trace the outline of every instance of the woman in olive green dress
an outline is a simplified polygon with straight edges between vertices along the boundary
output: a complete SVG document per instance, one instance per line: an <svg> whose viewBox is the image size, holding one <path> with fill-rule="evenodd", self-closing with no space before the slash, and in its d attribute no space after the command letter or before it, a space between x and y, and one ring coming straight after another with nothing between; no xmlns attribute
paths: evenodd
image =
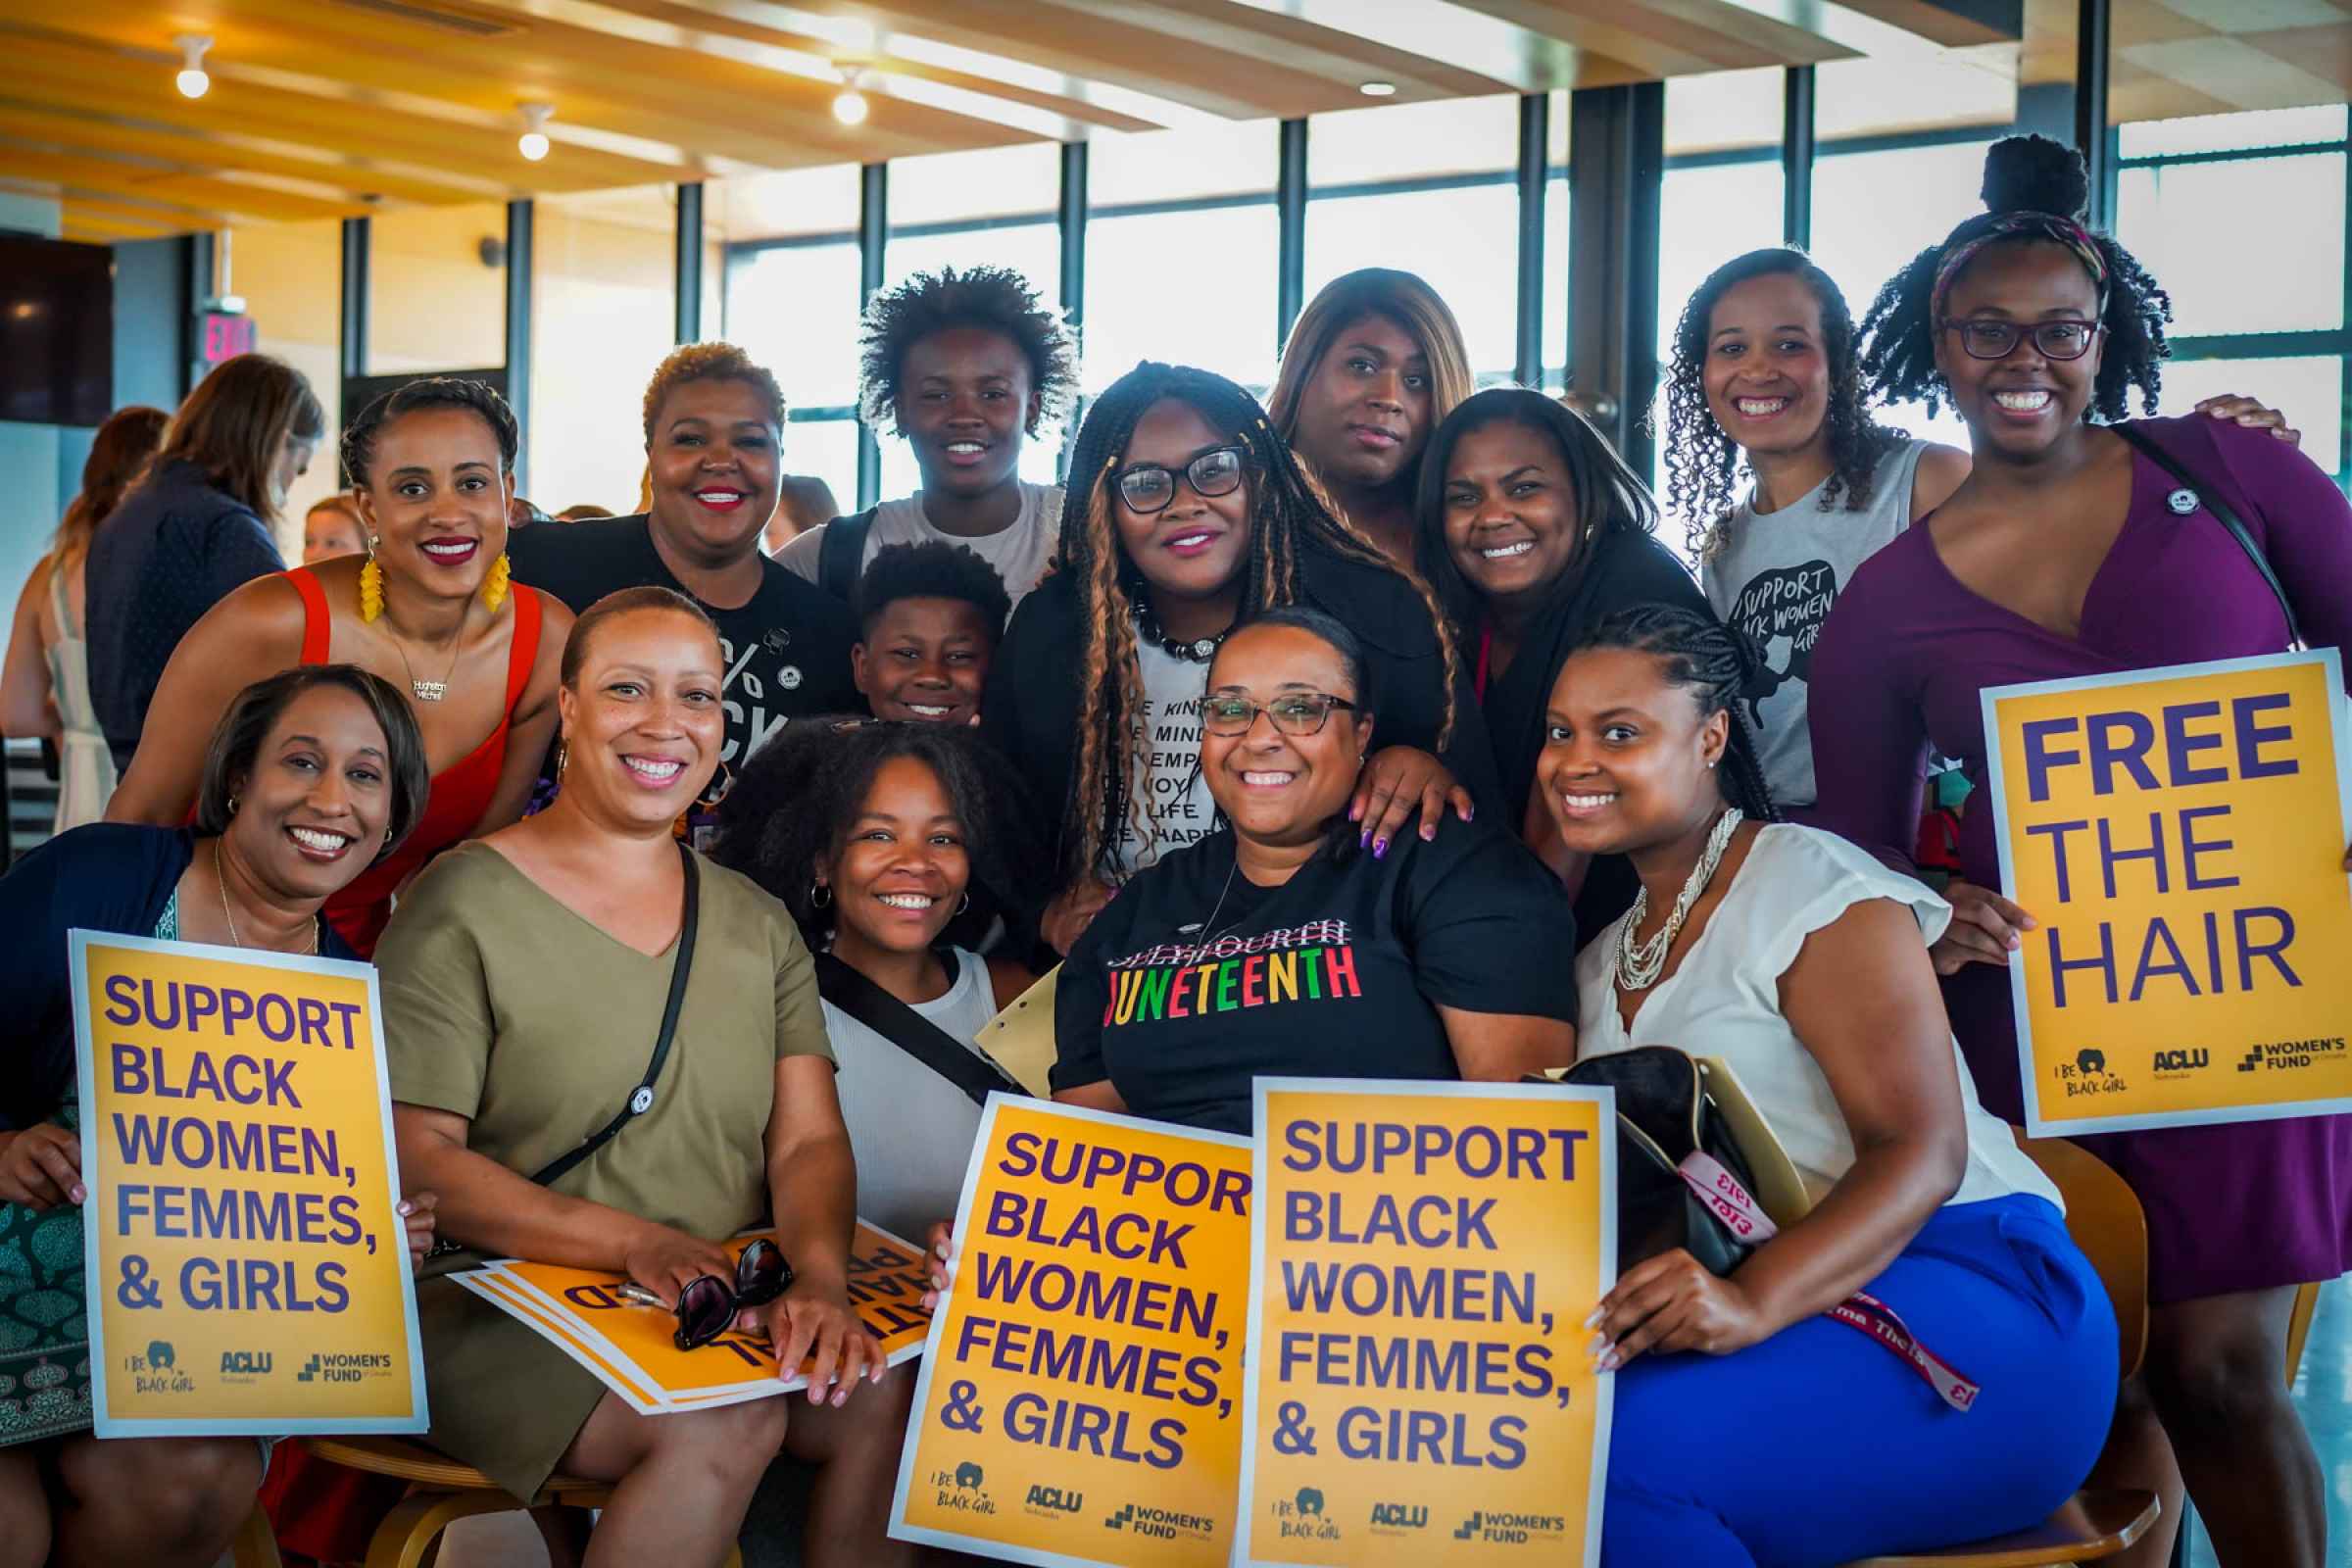
<svg viewBox="0 0 2352 1568"><path fill-rule="evenodd" d="M647 587L612 595L579 616L564 650L560 697L563 789L548 810L442 856L404 897L378 951L402 1170L439 1193L441 1234L466 1250L427 1265L428 1276L499 1254L625 1273L671 1307L698 1276L735 1276L719 1241L771 1213L795 1282L736 1321L770 1336L781 1372L815 1357L809 1392L688 1413L641 1417L532 1329L436 1276L418 1290L436 1445L526 1498L556 1470L615 1485L588 1547L587 1563L676 1568L719 1561L734 1543L759 1478L780 1450L818 1466L802 1557L809 1568L912 1562L912 1549L884 1535L912 1380L887 1369L845 1298L857 1183L808 956L785 908L744 877L697 859L698 934L672 1044L644 1111L586 1158L543 1185L530 1176L586 1143L633 1097L653 1053L682 929L687 867L670 826L711 779L723 740L721 647L710 621L684 598Z"/></svg>

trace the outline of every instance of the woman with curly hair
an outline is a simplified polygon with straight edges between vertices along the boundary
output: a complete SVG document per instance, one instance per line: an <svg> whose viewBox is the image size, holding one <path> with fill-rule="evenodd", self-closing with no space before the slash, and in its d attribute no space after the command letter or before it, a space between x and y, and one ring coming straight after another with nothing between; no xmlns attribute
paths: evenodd
<svg viewBox="0 0 2352 1568"><path fill-rule="evenodd" d="M745 874L785 905L814 953L825 1026L838 1064L836 1086L858 1162L859 1215L905 1238L921 1238L956 1211L987 1087L1010 1087L976 1044L981 1030L1036 978L1018 963L955 945L948 929L976 900L1016 907L1034 906L1045 856L1035 843L1017 776L970 728L911 721L822 718L795 724L758 754L722 806L715 861ZM934 1051L955 1047L958 1057L939 1064Z"/></svg>
<svg viewBox="0 0 2352 1568"><path fill-rule="evenodd" d="M1745 254L1717 269L1694 292L1678 320L1668 386L1667 495L1670 509L1685 520L1703 590L1717 612L1766 650L1768 676L1746 700L1776 800L1801 817L1816 795L1806 704L1813 649L1838 594L1863 561L1945 500L1969 473L1970 455L1874 421L1866 408L1854 319L1838 285L1801 251L1775 246ZM2226 396L2206 399L2197 411L2299 441L2280 416L2249 398Z"/></svg>
<svg viewBox="0 0 2352 1568"><path fill-rule="evenodd" d="M919 274L876 296L867 309L862 339L860 405L867 422L891 428L910 445L923 483L919 491L804 532L776 552L784 566L846 601L876 551L893 544L951 543L970 549L997 570L1016 604L1044 576L1056 540L1063 491L1019 478L1023 443L1065 410L1076 384L1076 348L1059 318L1017 270L984 266Z"/></svg>
<svg viewBox="0 0 2352 1568"><path fill-rule="evenodd" d="M1975 467L1949 499L1863 564L1826 627L1815 656L1811 732L1820 766L1819 822L1904 867L1929 748L1959 759L1972 783L1986 777L1981 688L2261 655L2287 647L2291 619L2248 553L2200 502L2221 497L2245 522L2313 647L2352 641L2352 505L2305 455L2234 422L2202 417L2126 420L2132 392L2154 409L2170 307L2164 291L2115 239L2081 224L2087 178L2074 152L2041 138L2009 137L1987 154L1984 213L1921 254L1879 296L1863 368L1886 396L1949 402L1971 429ZM2327 1116L2114 1134L2081 1140L2132 1185L2148 1216L2150 1327L2142 1396L2129 1393L2097 1483L2171 1491L2174 1457L2225 1564L2319 1565L2326 1528L2319 1466L2278 1377L2294 1287L2352 1266L2352 1117ZM1961 874L1946 891L1955 917L1932 950L1956 1032L1989 1109L2020 1120L2023 1102L2007 964L2036 921L2003 894L1990 812L1978 810L1961 824ZM2154 455L2196 476L2186 487Z"/></svg>
<svg viewBox="0 0 2352 1568"><path fill-rule="evenodd" d="M1060 543L1062 568L1021 603L990 672L982 703L983 729L1023 767L1040 801L1066 803L1055 858L1058 893L1045 913L1044 937L1063 954L1125 877L1212 830L1217 810L1200 773L1200 710L1209 661L1235 623L1268 608L1306 602L1360 633L1387 700L1382 739L1355 796L1351 818L1378 855L1418 809L1426 838L1449 803L1463 816L1495 799L1486 735L1460 661L1433 595L1334 512L1248 390L1206 370L1143 363L1095 400L1072 454Z"/></svg>

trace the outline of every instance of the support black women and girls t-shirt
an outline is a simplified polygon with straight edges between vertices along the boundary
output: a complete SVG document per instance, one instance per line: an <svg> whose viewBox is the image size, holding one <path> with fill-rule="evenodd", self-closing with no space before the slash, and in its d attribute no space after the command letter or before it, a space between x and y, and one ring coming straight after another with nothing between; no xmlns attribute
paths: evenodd
<svg viewBox="0 0 2352 1568"><path fill-rule="evenodd" d="M1326 848L1281 887L1259 888L1238 872L1229 828L1167 856L1127 883L1073 947L1056 985L1056 1092L1108 1078L1132 1113L1245 1136L1251 1129L1251 1079L1260 1075L1455 1080L1459 1074L1438 1007L1576 1020L1572 956L1577 947L1570 906L1555 880L1524 847L1485 823L1447 820L1431 843L1407 832L1380 859L1348 843Z"/></svg>
<svg viewBox="0 0 2352 1568"><path fill-rule="evenodd" d="M718 627L724 662L722 696L726 725L721 760L732 769L790 719L816 714L863 711L864 705L852 680L850 653L859 631L846 604L764 558L760 587L741 608L723 609L701 602L668 570L651 540L647 517L637 515L534 525L511 534L509 548L514 578L555 595L576 614L613 591L647 585L666 587L695 600Z"/></svg>

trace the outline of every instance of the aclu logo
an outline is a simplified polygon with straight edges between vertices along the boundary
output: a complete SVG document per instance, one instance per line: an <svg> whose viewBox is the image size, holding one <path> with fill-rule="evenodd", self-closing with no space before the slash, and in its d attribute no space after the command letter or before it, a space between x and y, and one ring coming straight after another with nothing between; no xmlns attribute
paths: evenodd
<svg viewBox="0 0 2352 1568"><path fill-rule="evenodd" d="M1208 1540L1213 1536L1215 1525L1213 1517L1181 1513L1171 1510L1128 1502L1102 1521L1105 1529L1156 1540Z"/></svg>
<svg viewBox="0 0 2352 1568"><path fill-rule="evenodd" d="M220 1373L224 1381L250 1382L272 1372L273 1353L270 1351L232 1350L220 1353Z"/></svg>
<svg viewBox="0 0 2352 1568"><path fill-rule="evenodd" d="M1476 1541L1505 1544L1524 1544L1543 1540L1556 1540L1565 1534L1566 1517L1500 1510L1476 1510L1452 1533L1456 1541Z"/></svg>
<svg viewBox="0 0 2352 1568"><path fill-rule="evenodd" d="M298 1372L297 1379L299 1383L358 1383L371 1376L389 1375L392 1367L392 1355L383 1353L314 1352Z"/></svg>
<svg viewBox="0 0 2352 1568"><path fill-rule="evenodd" d="M2128 1088L2127 1082L2110 1069L2104 1051L2098 1048L2084 1048L2078 1052L2074 1063L2057 1063L2054 1070L2067 1099L2121 1093Z"/></svg>
<svg viewBox="0 0 2352 1568"><path fill-rule="evenodd" d="M1050 1518L1076 1514L1083 1506L1083 1491L1037 1485L1028 1488L1023 1506L1025 1511L1037 1516Z"/></svg>
<svg viewBox="0 0 2352 1568"><path fill-rule="evenodd" d="M2202 1048L2191 1050L2176 1050L2156 1051L2151 1057L2151 1070L2157 1077L2180 1076L2210 1065L2210 1050Z"/></svg>
<svg viewBox="0 0 2352 1568"><path fill-rule="evenodd" d="M1429 1522L1429 1508L1425 1505L1412 1505L1391 1502L1374 1502L1370 1510L1369 1526L1374 1534L1397 1535L1426 1529Z"/></svg>
<svg viewBox="0 0 2352 1568"><path fill-rule="evenodd" d="M1290 1499L1276 1498L1268 1506L1276 1522L1279 1539L1334 1542L1341 1538L1340 1526L1325 1516L1325 1496L1319 1488L1301 1486Z"/></svg>
<svg viewBox="0 0 2352 1568"><path fill-rule="evenodd" d="M151 1341L143 1354L135 1352L125 1355L122 1360L123 1368L133 1377L133 1392L139 1394L184 1394L193 1392L196 1386L191 1374L177 1366L174 1347L168 1341Z"/></svg>
<svg viewBox="0 0 2352 1568"><path fill-rule="evenodd" d="M982 1465L969 1460L959 1462L953 1471L934 1470L928 1479L934 1491L934 1505L941 1509L983 1517L996 1515L998 1507L984 1486L985 1476Z"/></svg>
<svg viewBox="0 0 2352 1568"><path fill-rule="evenodd" d="M2236 1071L2243 1073L2265 1069L2293 1070L2311 1067L2327 1057L2345 1054L2347 1047L2345 1039L2340 1036L2306 1040L2257 1044L2237 1062Z"/></svg>

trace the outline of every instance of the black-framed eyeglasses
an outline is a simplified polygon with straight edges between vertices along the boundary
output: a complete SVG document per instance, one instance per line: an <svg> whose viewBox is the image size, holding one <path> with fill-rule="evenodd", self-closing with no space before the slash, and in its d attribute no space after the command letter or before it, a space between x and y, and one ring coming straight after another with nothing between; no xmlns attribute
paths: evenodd
<svg viewBox="0 0 2352 1568"><path fill-rule="evenodd" d="M1239 444L1216 447L1198 454L1177 470L1153 464L1137 464L1118 472L1114 479L1122 501L1133 512L1146 515L1164 510L1174 500L1179 472L1196 494L1203 498L1223 496L1240 488L1245 472L1245 451Z"/></svg>
<svg viewBox="0 0 2352 1568"><path fill-rule="evenodd" d="M1980 318L1945 319L1941 326L1960 335L1963 350L1973 359L1992 362L2007 358L2027 335L2031 335L2038 354L2046 360L2064 362L2078 360L2087 353L2102 329L2097 323L2073 320L2049 320L2027 326L2006 320Z"/></svg>
<svg viewBox="0 0 2352 1568"><path fill-rule="evenodd" d="M1355 713L1361 710L1355 702L1332 695L1314 692L1285 693L1262 705L1245 697L1211 694L1202 701L1203 727L1208 734L1233 738L1248 734L1262 711L1281 734L1303 737L1320 734L1333 711L1343 710Z"/></svg>
<svg viewBox="0 0 2352 1568"><path fill-rule="evenodd" d="M733 1286L713 1275L702 1275L689 1282L681 1292L675 1313L679 1323L672 1340L681 1351L711 1344L727 1331L739 1311L774 1300L791 1287L796 1275L775 1244L759 1238L748 1245L738 1259ZM616 1294L637 1304L662 1306L658 1296L633 1283L618 1287Z"/></svg>

